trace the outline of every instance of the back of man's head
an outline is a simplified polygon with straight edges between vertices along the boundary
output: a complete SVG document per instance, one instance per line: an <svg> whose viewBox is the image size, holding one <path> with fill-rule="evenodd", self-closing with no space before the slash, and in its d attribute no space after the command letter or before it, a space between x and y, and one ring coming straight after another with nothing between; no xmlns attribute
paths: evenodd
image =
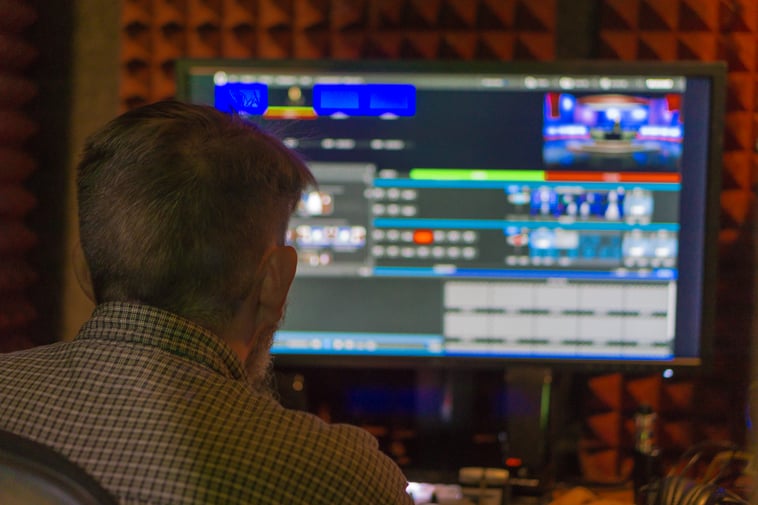
<svg viewBox="0 0 758 505"><path fill-rule="evenodd" d="M234 116L226 115L210 107L168 101L141 107L119 116L87 140L77 175L81 244L90 272L96 302L121 301L138 302L169 310L215 330L224 327L252 287L261 256L269 246L283 243L289 217L305 187L314 183L313 176L299 158L274 137Z"/></svg>

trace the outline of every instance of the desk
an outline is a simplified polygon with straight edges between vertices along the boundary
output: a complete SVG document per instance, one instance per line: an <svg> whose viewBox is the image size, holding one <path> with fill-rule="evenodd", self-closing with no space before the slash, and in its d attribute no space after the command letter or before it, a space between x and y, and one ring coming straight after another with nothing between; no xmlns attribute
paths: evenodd
<svg viewBox="0 0 758 505"><path fill-rule="evenodd" d="M549 495L519 496L511 497L509 504L514 505L633 505L633 491L631 486L620 487L602 487L564 486L559 484ZM430 499L435 487L457 487L460 495L460 484L421 484L417 483L413 485L415 495L418 499L417 503L429 503L423 498ZM459 503L458 501L443 501L443 503ZM472 502L463 499L460 503L470 503Z"/></svg>

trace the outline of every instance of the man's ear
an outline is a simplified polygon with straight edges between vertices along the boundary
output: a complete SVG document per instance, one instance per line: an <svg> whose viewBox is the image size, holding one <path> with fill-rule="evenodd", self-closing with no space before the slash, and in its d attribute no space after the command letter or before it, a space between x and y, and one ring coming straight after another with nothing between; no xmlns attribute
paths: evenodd
<svg viewBox="0 0 758 505"><path fill-rule="evenodd" d="M296 272L297 262L297 254L294 248L290 246L278 246L269 252L265 258L262 267L262 280L260 293L258 301L258 321L265 325L274 325L278 324L283 315L288 293Z"/></svg>
<svg viewBox="0 0 758 505"><path fill-rule="evenodd" d="M93 285L89 268L86 261L80 242L77 239L72 255L72 260L75 276L82 290L89 300L96 304Z"/></svg>

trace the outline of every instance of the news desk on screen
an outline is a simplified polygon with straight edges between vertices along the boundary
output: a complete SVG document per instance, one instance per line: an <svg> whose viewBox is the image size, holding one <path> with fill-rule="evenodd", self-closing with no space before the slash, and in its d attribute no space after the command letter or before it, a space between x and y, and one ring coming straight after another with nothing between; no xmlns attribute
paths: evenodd
<svg viewBox="0 0 758 505"><path fill-rule="evenodd" d="M499 62L183 60L177 63L178 98L237 113L273 132L304 157L320 184L304 194L288 232L288 241L298 249L300 261L285 320L272 350L282 362L317 364L470 363L606 364L612 366L699 366L708 359L712 326L725 68L722 64L685 63L571 62L536 64Z"/></svg>

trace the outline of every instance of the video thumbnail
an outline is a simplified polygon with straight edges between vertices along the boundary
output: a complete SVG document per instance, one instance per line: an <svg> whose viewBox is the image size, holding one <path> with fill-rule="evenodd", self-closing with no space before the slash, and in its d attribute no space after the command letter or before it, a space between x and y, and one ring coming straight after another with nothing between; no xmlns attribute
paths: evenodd
<svg viewBox="0 0 758 505"><path fill-rule="evenodd" d="M552 92L545 95L544 104L543 143L543 161L548 169L564 168L573 170L638 171L678 172L682 149L683 125L681 114L681 94L675 93L659 96L608 94L577 94Z"/></svg>

